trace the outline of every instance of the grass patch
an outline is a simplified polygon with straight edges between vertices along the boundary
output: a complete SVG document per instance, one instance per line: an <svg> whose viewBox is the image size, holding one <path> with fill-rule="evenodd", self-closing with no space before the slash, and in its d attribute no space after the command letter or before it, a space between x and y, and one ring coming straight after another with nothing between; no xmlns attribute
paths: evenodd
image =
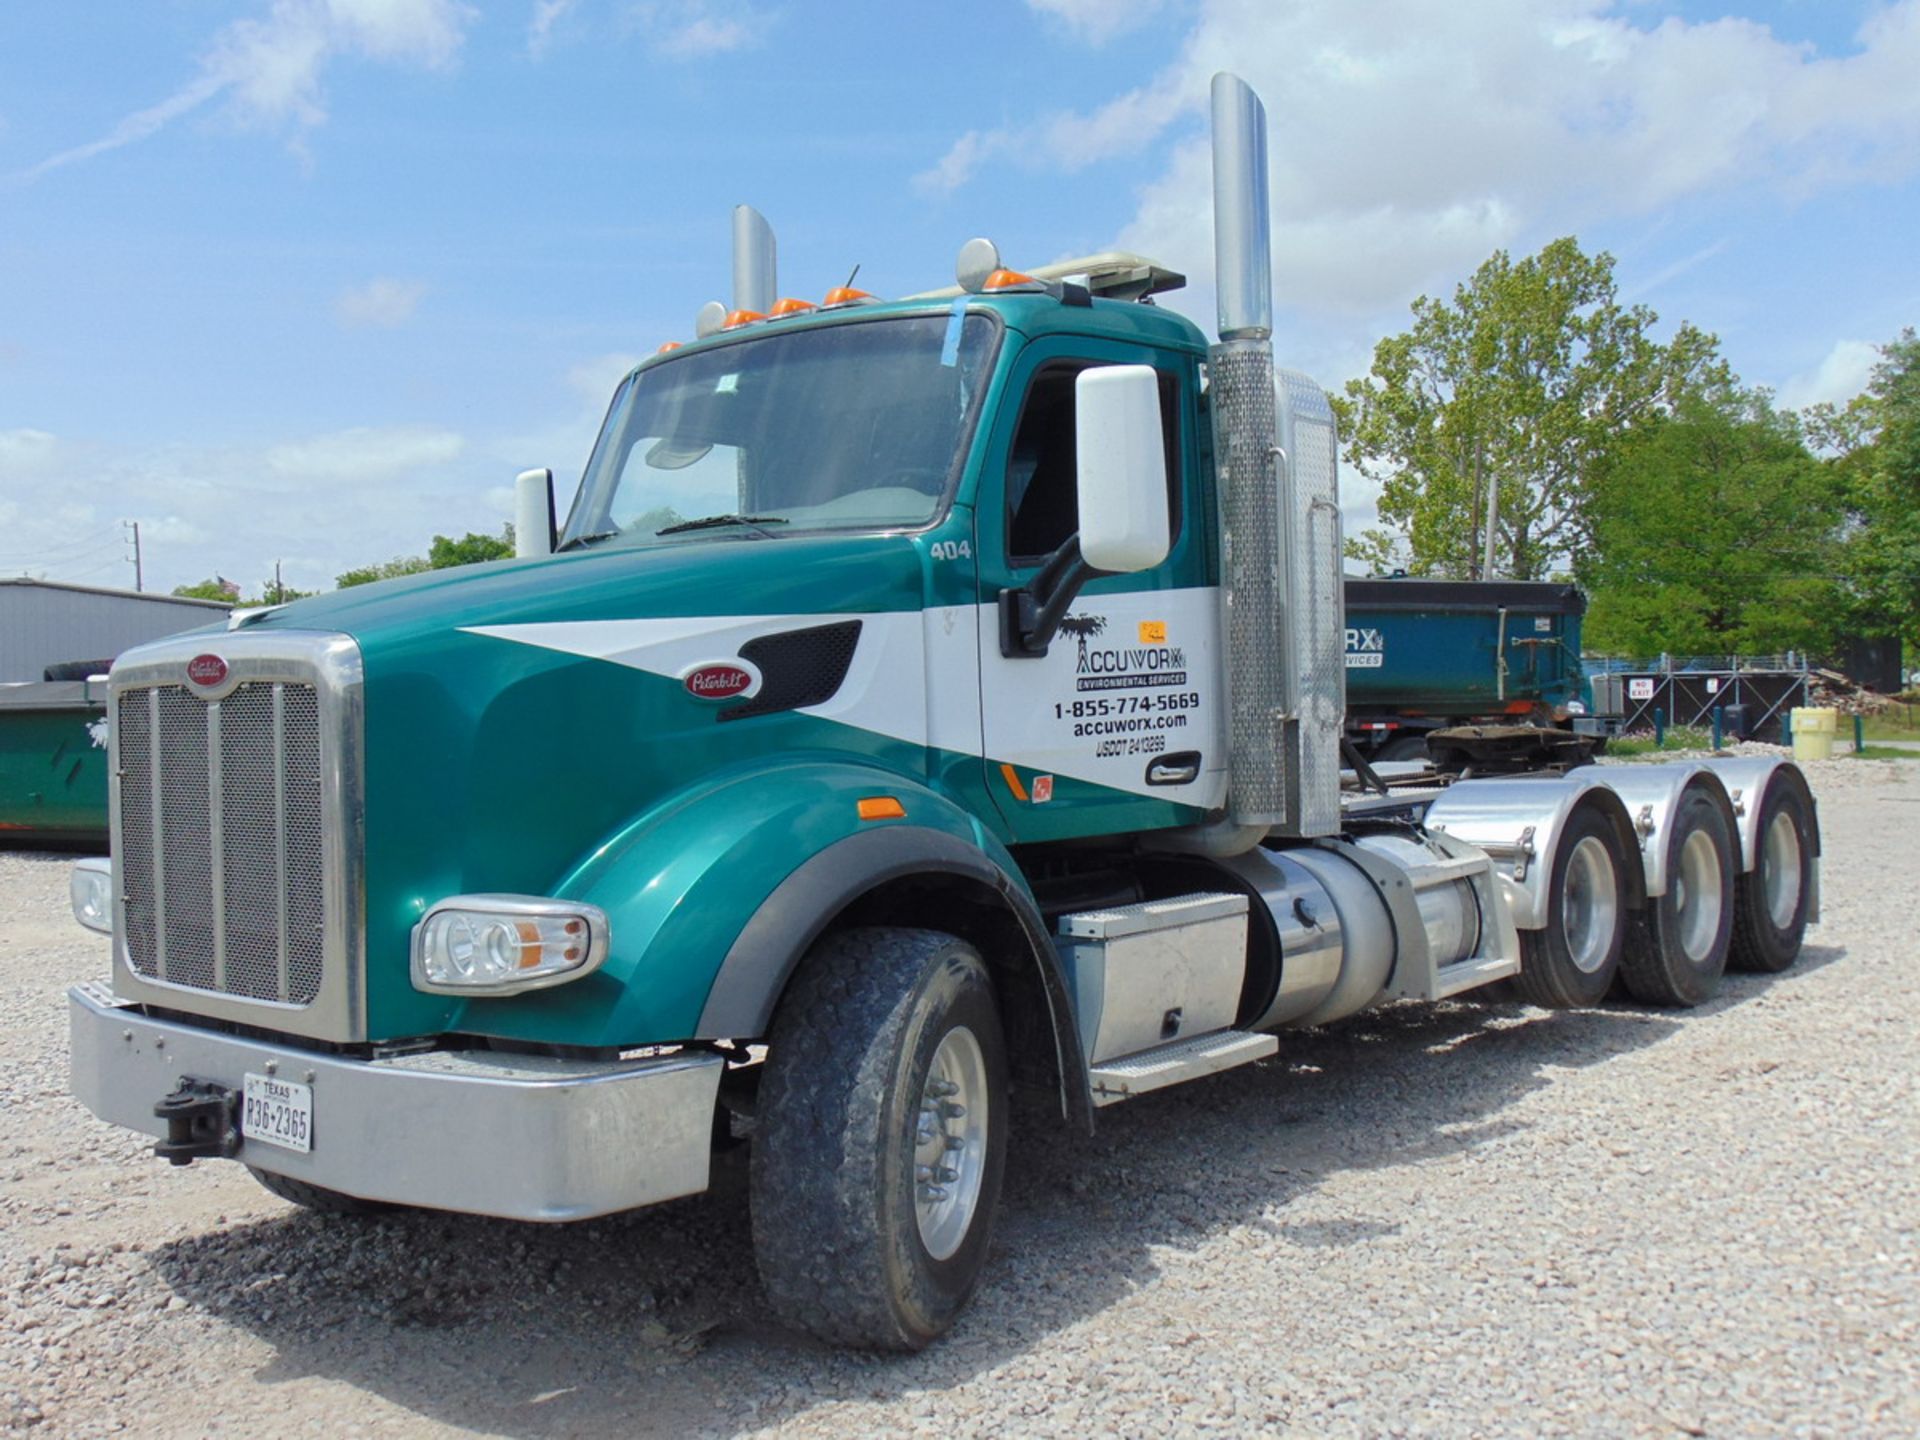
<svg viewBox="0 0 1920 1440"><path fill-rule="evenodd" d="M1712 747L1711 731L1703 728L1671 727L1666 730L1663 740L1657 744L1651 733L1617 737L1610 740L1605 753L1609 758L1616 757L1628 758L1671 751L1704 749Z"/></svg>
<svg viewBox="0 0 1920 1440"><path fill-rule="evenodd" d="M1865 736L1868 741L1895 739L1909 740L1920 739L1920 706L1896 702L1885 710L1864 717ZM1841 729L1843 734L1851 734L1851 717L1841 716Z"/></svg>
<svg viewBox="0 0 1920 1440"><path fill-rule="evenodd" d="M1916 751L1887 745L1876 745L1869 743L1859 749L1850 752L1852 758L1884 760L1920 760L1920 751Z"/></svg>

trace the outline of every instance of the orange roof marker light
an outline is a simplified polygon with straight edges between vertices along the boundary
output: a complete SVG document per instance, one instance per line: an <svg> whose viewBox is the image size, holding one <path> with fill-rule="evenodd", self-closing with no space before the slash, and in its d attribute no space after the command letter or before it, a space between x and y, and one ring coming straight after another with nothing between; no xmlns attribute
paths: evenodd
<svg viewBox="0 0 1920 1440"><path fill-rule="evenodd" d="M829 310L854 306L881 303L877 296L849 285L843 285L829 290L824 298L821 308Z"/></svg>
<svg viewBox="0 0 1920 1440"><path fill-rule="evenodd" d="M778 320L815 311L820 308L812 302L797 298L785 298L778 301L773 307L770 315L771 319Z"/></svg>
<svg viewBox="0 0 1920 1440"><path fill-rule="evenodd" d="M667 341L657 348L656 354L664 354L682 347L682 342L675 341Z"/></svg>
<svg viewBox="0 0 1920 1440"><path fill-rule="evenodd" d="M729 312L720 328L724 331L728 331L746 326L767 319L765 315L759 312L745 309L737 309Z"/></svg>
<svg viewBox="0 0 1920 1440"><path fill-rule="evenodd" d="M897 798L890 796L861 798L857 803L857 812L861 820L868 821L905 818L906 813L904 807Z"/></svg>
<svg viewBox="0 0 1920 1440"><path fill-rule="evenodd" d="M1024 292L1043 293L1048 289L1044 283L1024 273L1005 268L994 270L987 278L983 287L984 293L1020 293Z"/></svg>

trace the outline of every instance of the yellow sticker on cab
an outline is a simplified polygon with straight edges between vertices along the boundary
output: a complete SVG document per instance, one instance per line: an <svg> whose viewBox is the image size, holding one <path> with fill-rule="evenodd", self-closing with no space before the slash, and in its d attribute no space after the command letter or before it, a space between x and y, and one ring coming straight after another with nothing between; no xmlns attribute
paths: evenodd
<svg viewBox="0 0 1920 1440"><path fill-rule="evenodd" d="M1167 643L1167 627L1165 621L1155 620L1138 621L1138 642L1144 645L1162 645Z"/></svg>

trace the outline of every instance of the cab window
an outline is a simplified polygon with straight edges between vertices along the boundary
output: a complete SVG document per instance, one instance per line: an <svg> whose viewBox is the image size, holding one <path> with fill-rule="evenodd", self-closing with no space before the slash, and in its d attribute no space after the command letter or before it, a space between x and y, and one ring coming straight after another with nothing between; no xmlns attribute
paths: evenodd
<svg viewBox="0 0 1920 1440"><path fill-rule="evenodd" d="M1017 568L1040 564L1078 530L1074 402L1076 377L1099 362L1062 360L1043 367L1030 382L1011 449L1006 480L1006 536L1009 562ZM1163 371L1158 378L1174 535L1179 529L1178 377Z"/></svg>

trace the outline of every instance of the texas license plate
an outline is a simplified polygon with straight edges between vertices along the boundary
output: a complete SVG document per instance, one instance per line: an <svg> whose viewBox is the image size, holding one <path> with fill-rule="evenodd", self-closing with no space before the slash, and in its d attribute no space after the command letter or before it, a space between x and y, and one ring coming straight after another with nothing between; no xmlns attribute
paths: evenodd
<svg viewBox="0 0 1920 1440"><path fill-rule="evenodd" d="M305 1153L310 1152L313 1120L312 1092L310 1086L280 1080L271 1076L248 1073L244 1077L242 1132L246 1139Z"/></svg>

